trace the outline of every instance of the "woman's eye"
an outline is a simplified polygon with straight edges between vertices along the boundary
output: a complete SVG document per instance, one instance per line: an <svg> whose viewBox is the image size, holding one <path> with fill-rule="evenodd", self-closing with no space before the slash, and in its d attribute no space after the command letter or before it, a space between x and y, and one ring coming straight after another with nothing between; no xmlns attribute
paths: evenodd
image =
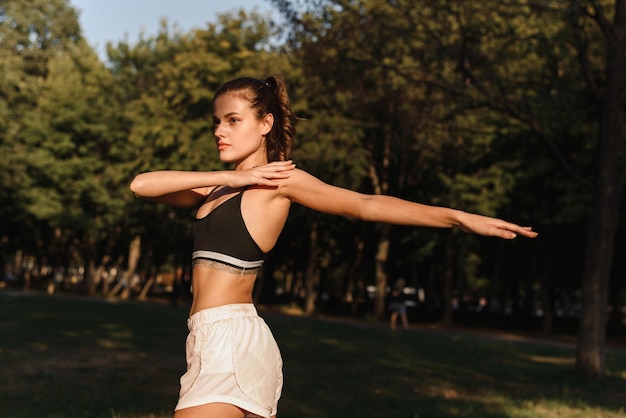
<svg viewBox="0 0 626 418"><path fill-rule="evenodd" d="M234 124L240 121L239 120L238 118L231 118L230 121L231 124Z"/></svg>

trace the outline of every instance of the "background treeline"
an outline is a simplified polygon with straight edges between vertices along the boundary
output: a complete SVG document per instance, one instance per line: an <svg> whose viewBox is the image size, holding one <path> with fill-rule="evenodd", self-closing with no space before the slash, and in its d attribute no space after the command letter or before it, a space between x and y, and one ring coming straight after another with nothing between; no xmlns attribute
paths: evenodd
<svg viewBox="0 0 626 418"><path fill-rule="evenodd" d="M226 169L218 160L212 136L211 103L214 90L225 80L244 75L260 77L275 73L286 80L300 121L295 158L298 166L331 183L369 193L378 193L495 216L535 227L541 238L508 242L450 231L367 224L294 207L280 242L267 259L255 296L260 303L291 303L310 313L318 309L385 317L385 289L399 276L417 291L415 313L424 319L451 322L480 312L520 319L542 318L540 328L550 333L556 323L574 317L580 328L577 367L588 376L603 376L606 324L623 332L626 304L625 222L622 217L626 160L624 81L626 74L626 0L568 1L495 0L491 1L444 0L272 1L280 12L280 22L246 11L218 16L204 28L181 34L163 22L158 35L108 45L105 61L83 40L76 12L66 0L4 0L0 2L0 263L7 283L110 296L133 297L189 291L189 229L192 213L136 200L128 190L128 183L138 172L161 169L202 170Z"/></svg>

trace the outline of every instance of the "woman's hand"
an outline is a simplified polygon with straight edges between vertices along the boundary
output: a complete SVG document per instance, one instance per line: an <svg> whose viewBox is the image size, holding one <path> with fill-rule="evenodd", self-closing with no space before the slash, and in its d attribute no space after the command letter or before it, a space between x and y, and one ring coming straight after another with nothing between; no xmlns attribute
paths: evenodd
<svg viewBox="0 0 626 418"><path fill-rule="evenodd" d="M539 233L532 231L532 227L523 227L500 219L468 213L464 213L460 218L461 224L456 227L466 232L489 236L493 236L505 239L513 239L520 235L530 238L535 238Z"/></svg>
<svg viewBox="0 0 626 418"><path fill-rule="evenodd" d="M278 161L263 165L241 170L229 171L226 184L232 188L238 188L253 185L258 185L274 187L279 185L278 180L288 178L291 174L290 172L295 168L295 164L291 160L287 161Z"/></svg>

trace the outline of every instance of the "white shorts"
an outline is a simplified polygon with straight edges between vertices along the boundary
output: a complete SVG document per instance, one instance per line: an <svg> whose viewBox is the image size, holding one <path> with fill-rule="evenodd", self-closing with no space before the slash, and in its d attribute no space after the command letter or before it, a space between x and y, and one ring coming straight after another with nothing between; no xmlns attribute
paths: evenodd
<svg viewBox="0 0 626 418"><path fill-rule="evenodd" d="M250 413L267 418L276 414L283 383L282 361L278 347L269 328L263 319L259 317L253 304L232 304L200 311L192 315L188 320L189 333L186 343L187 372L180 379L181 389L176 410L215 402L232 404Z"/></svg>

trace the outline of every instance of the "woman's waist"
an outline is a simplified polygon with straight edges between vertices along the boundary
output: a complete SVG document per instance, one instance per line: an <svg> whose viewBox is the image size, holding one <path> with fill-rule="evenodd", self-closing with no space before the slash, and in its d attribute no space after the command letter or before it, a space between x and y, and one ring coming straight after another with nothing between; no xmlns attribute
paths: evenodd
<svg viewBox="0 0 626 418"><path fill-rule="evenodd" d="M245 317L259 317L255 306L251 303L238 303L236 304L229 304L211 308L202 309L191 314L187 322L190 331L194 329L195 327L210 323L227 319L231 319Z"/></svg>
<svg viewBox="0 0 626 418"><path fill-rule="evenodd" d="M232 304L252 303L252 294L256 277L255 273L245 275L235 274L224 270L216 269L202 265L195 265L193 269L192 278L192 291L193 297L192 314L201 310Z"/></svg>

